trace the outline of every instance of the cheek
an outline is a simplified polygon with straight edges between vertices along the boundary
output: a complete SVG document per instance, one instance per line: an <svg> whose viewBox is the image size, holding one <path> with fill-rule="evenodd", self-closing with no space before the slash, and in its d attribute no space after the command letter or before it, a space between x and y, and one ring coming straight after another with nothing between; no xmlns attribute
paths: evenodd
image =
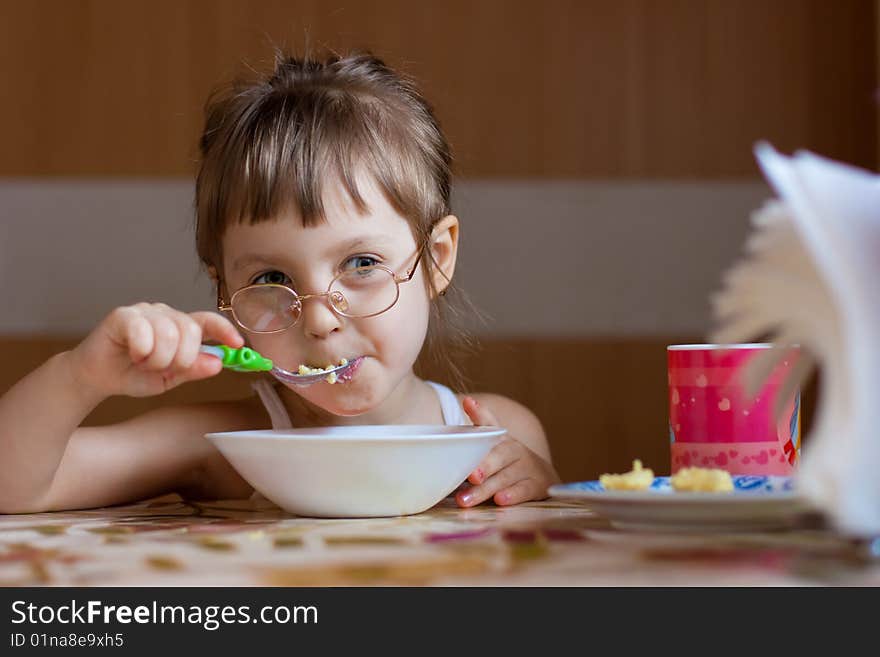
<svg viewBox="0 0 880 657"><path fill-rule="evenodd" d="M420 353L426 335L430 310L426 297L408 298L401 297L397 305L385 314L373 318L376 323L371 328L371 337L381 352L388 365L410 368Z"/></svg>

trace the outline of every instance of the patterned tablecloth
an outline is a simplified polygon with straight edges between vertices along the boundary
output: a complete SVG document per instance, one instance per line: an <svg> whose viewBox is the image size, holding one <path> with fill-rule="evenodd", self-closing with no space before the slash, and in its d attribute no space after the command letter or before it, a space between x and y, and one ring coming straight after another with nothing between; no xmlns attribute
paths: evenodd
<svg viewBox="0 0 880 657"><path fill-rule="evenodd" d="M132 505L85 511L0 516L0 585L5 586L239 586L433 585L496 586L667 586L880 585L880 562L862 546L817 529L757 534L657 534L619 531L580 504L552 500L504 508L489 505L459 510L449 498L425 513L408 517L336 520L295 517L265 502L247 501L185 502L172 496Z"/></svg>

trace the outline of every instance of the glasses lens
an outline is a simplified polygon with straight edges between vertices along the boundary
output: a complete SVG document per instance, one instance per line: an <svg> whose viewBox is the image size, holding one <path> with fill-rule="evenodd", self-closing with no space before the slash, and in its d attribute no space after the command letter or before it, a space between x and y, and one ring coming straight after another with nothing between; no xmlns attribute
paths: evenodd
<svg viewBox="0 0 880 657"><path fill-rule="evenodd" d="M343 272L331 283L329 301L340 314L353 317L360 317L377 314L389 309L397 301L399 293L397 284L392 273L384 268L376 267L363 267Z"/></svg>
<svg viewBox="0 0 880 657"><path fill-rule="evenodd" d="M300 314L300 302L289 288L277 285L258 285L242 289L235 294L232 300L233 313L237 321L247 330L255 332L271 332L280 331L290 327L296 322Z"/></svg>

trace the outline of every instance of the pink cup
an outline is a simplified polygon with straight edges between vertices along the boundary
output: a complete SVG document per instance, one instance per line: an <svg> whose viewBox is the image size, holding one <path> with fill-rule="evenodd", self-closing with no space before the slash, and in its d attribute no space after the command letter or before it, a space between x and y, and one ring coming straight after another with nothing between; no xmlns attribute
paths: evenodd
<svg viewBox="0 0 880 657"><path fill-rule="evenodd" d="M726 345L668 345L669 419L671 447L671 470L673 474L683 467L694 466L725 469L732 474L753 475L792 475L799 459L800 441L800 395L798 391L785 402L781 416L774 419L773 408L783 382L798 357L798 349L794 346L754 397L748 397L740 375L744 366L770 344L730 344Z"/></svg>

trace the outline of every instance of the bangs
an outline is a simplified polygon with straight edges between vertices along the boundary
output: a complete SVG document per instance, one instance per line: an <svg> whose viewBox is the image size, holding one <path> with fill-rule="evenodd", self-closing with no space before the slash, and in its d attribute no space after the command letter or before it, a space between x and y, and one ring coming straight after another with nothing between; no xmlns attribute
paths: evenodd
<svg viewBox="0 0 880 657"><path fill-rule="evenodd" d="M412 118L412 109L368 94L315 86L292 93L275 89L258 98L235 94L214 105L214 112L224 116L214 130L207 129L201 143L204 156L197 185L197 237L199 253L207 264L219 265L219 244L226 227L233 222L260 223L294 210L306 227L325 221L324 185L340 183L360 213L369 211L357 183L359 175L370 175L392 206L411 223L415 236L426 238L434 221L449 213L448 163L437 152L437 141L443 138L426 129L420 116ZM447 171L444 185L438 191L437 172Z"/></svg>

